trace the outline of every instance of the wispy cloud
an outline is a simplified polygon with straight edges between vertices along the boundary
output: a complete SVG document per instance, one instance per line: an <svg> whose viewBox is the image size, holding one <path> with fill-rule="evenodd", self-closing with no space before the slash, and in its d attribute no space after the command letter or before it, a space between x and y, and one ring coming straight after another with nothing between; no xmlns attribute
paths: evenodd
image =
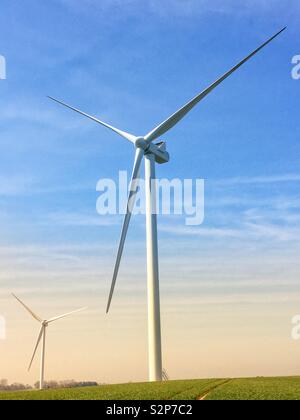
<svg viewBox="0 0 300 420"><path fill-rule="evenodd" d="M280 216L267 213L260 214L256 209L256 212L246 212L239 218L235 215L231 221L229 216L226 225L227 226L215 227L211 226L207 227L205 225L197 227L192 227L170 224L160 226L161 231L170 234L183 237L186 236L195 238L199 237L222 240L231 239L242 241L247 241L258 242L265 245L268 244L274 246L278 243L291 242L300 243L300 217L296 215L287 214Z"/></svg>
<svg viewBox="0 0 300 420"><path fill-rule="evenodd" d="M0 196L18 196L22 195L27 194L35 188L36 184L36 180L31 177L19 175L13 175L11 176L0 176Z"/></svg>
<svg viewBox="0 0 300 420"><path fill-rule="evenodd" d="M46 216L45 223L54 223L59 225L70 226L83 226L87 227L92 226L108 226L106 227L114 226L119 224L122 216L101 216L96 214L87 213L57 212L55 213L51 213Z"/></svg>
<svg viewBox="0 0 300 420"><path fill-rule="evenodd" d="M71 8L87 12L92 8L103 12L109 10L121 11L126 14L154 13L157 15L163 15L170 16L170 14L182 17L185 16L193 17L210 13L222 13L247 14L253 12L257 13L265 11L271 11L275 8L282 9L282 2L279 0L245 0L241 1L231 0L223 1L225 0L166 0L162 1L156 0L146 0L142 2L139 0L101 0L101 2L94 0L83 0L79 2L76 0L57 0ZM291 0L292 4L297 8L297 1Z"/></svg>
<svg viewBox="0 0 300 420"><path fill-rule="evenodd" d="M290 182L295 183L300 182L300 174L287 174L267 176L240 177L229 178L221 180L217 180L213 182L214 185L221 186L227 186L257 184L265 184L286 183Z"/></svg>
<svg viewBox="0 0 300 420"><path fill-rule="evenodd" d="M210 227L212 228L200 227L187 227L179 226L164 225L160 226L160 231L167 233L177 235L212 238L240 238L243 236L243 232L237 229L223 228L218 228Z"/></svg>
<svg viewBox="0 0 300 420"><path fill-rule="evenodd" d="M40 100L42 101L35 100L28 98L21 100L18 97L18 101L7 101L0 107L0 116L2 123L10 123L16 122L19 124L23 124L27 123L37 125L46 125L50 128L56 128L60 130L65 130L88 129L89 127L82 118L65 118L62 110L53 107L53 104L45 97Z"/></svg>
<svg viewBox="0 0 300 420"><path fill-rule="evenodd" d="M91 191L95 191L96 185L97 184L93 185L87 182L69 184L67 181L65 185L58 185L57 181L53 180L50 182L42 184L41 180L35 176L25 175L13 175L0 176L0 197L9 197L28 196L50 194L59 194L64 192L68 192L72 193L77 192Z"/></svg>

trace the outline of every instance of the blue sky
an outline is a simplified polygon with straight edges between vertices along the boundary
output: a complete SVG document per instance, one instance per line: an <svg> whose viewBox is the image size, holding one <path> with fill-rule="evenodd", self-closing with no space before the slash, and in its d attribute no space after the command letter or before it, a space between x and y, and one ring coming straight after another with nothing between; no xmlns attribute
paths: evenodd
<svg viewBox="0 0 300 420"><path fill-rule="evenodd" d="M2 0L0 21L0 53L7 59L7 80L0 82L0 182L0 256L2 263L0 278L1 303L13 331L17 331L18 323L8 294L12 289L46 309L89 305L92 312L106 329L102 316L109 286L121 221L120 217L100 219L96 213L96 185L99 178L117 179L119 170L131 170L133 152L129 144L103 128L50 102L46 95L58 97L120 128L135 134L145 134L283 26L289 25L286 32L206 98L186 119L165 136L171 156L170 164L158 168L158 176L170 178L204 178L206 182L205 223L200 227L186 227L182 219L174 217L160 217L160 233L163 311L166 326L170 325L175 344L183 327L177 318L177 330L170 320L176 306L182 314L192 307L197 315L201 303L207 308L206 317L216 317L215 307L230 305L237 311L223 321L229 329L240 310L254 321L248 329L260 328L251 311L257 310L282 323L282 333L274 332L274 340L288 340L290 317L300 311L299 283L300 217L299 81L291 79L292 57L299 53L299 23L300 7L297 1L221 1L53 0L45 2L30 0ZM144 218L138 215L131 228L115 302L116 324L129 313L134 318L129 302L134 302L144 317ZM196 316L190 326L188 342L201 329ZM126 373L114 376L114 380L143 379L143 375ZM180 370L175 362L169 366L174 376L183 376L193 367ZM142 315L135 341L142 343L143 319ZM234 337L243 337L237 325ZM135 324L129 322L125 329L133 330ZM251 374L251 368L237 372ZM20 370L6 376L20 376ZM83 368L75 374L84 377ZM267 310L259 305L268 301ZM289 369L281 365L283 374Z"/></svg>

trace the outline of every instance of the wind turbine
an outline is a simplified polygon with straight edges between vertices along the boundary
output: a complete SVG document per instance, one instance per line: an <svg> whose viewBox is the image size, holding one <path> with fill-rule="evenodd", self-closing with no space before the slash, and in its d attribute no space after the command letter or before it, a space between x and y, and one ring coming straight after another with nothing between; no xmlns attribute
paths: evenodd
<svg viewBox="0 0 300 420"><path fill-rule="evenodd" d="M169 162L169 155L166 149L166 143L162 141L155 143L154 142L171 129L201 101L219 85L233 73L260 51L282 33L287 28L283 28L280 32L277 33L207 88L145 136L135 136L112 126L55 98L49 97L52 100L98 123L111 130L133 143L135 150L135 157L128 199L127 212L123 224L122 230L113 276L107 307L107 313L109 311L114 291L127 234L136 197L139 181L141 164L144 156L145 161L146 207L147 260L148 304L149 356L149 381L162 381L161 328L160 313L159 276L158 257L157 222L155 178L155 163L162 164Z"/></svg>
<svg viewBox="0 0 300 420"><path fill-rule="evenodd" d="M88 308L82 308L78 310L68 313L52 318L48 320L44 320L33 312L30 308L19 299L16 295L12 294L12 295L30 314L33 318L41 324L41 326L37 341L34 350L33 355L31 359L28 371L30 371L33 362L39 345L42 340L41 354L40 371L40 390L44 389L44 383L45 361L46 333L47 327L52 323L56 321L71 315L87 309Z"/></svg>

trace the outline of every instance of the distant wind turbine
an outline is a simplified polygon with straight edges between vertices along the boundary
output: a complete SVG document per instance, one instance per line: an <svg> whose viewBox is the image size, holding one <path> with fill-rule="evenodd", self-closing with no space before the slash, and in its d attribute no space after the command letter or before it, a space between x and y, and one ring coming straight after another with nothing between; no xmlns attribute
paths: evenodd
<svg viewBox="0 0 300 420"><path fill-rule="evenodd" d="M113 131L133 143L135 150L135 156L128 200L127 211L124 221L113 276L107 307L107 312L109 311L115 287L121 261L126 238L137 193L140 175L140 170L143 157L145 157L146 213L147 237L147 267L148 289L148 317L149 339L149 381L162 381L162 373L161 332L160 309L159 280L158 253L156 204L155 199L156 195L155 184L155 163L162 164L169 162L169 155L166 150L166 143L160 140L159 142L153 143L177 124L182 119L201 101L226 79L283 32L287 28L283 28L280 32L277 33L202 92L145 136L138 137L121 130L54 98L50 97L49 98L62 105L92 120Z"/></svg>
<svg viewBox="0 0 300 420"><path fill-rule="evenodd" d="M33 362L39 345L42 340L40 371L40 390L44 389L44 383L45 361L45 357L46 335L46 330L49 325L50 324L56 321L71 315L87 309L88 308L82 308L78 310L68 313L52 318L48 320L44 320L33 312L30 308L21 301L16 295L12 294L12 295L30 314L33 318L41 324L41 328L38 337L30 363L28 371L30 371Z"/></svg>

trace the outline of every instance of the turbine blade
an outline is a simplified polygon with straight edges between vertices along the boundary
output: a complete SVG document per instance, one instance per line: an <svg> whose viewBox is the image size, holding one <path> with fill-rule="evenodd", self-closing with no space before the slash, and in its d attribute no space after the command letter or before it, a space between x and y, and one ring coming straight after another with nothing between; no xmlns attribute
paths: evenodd
<svg viewBox="0 0 300 420"><path fill-rule="evenodd" d="M29 372L30 370L35 357L38 347L43 335L44 331L45 326L44 328L43 324L39 333L36 345L34 349L33 356L32 356L28 370Z"/></svg>
<svg viewBox="0 0 300 420"><path fill-rule="evenodd" d="M90 115L75 108L67 104L52 97L48 96L48 98L78 113L98 123L111 130L130 141L130 142L134 143L137 137L133 135L118 129L106 123L101 121L95 117Z"/></svg>
<svg viewBox="0 0 300 420"><path fill-rule="evenodd" d="M219 85L233 73L249 60L271 42L281 34L286 28L284 28L279 32L277 33L269 39L263 44L249 55L215 82L202 92L194 98L165 121L145 136L145 141L150 142L156 139L164 134L172 128L202 100Z"/></svg>
<svg viewBox="0 0 300 420"><path fill-rule="evenodd" d="M14 294L12 292L12 295L26 310L31 314L33 318L37 320L38 322L42 322L42 319L37 315L26 305Z"/></svg>
<svg viewBox="0 0 300 420"><path fill-rule="evenodd" d="M53 322L69 316L82 311L87 309L89 308L85 307L65 314L52 318L47 321L47 324L49 324Z"/></svg>
<svg viewBox="0 0 300 420"><path fill-rule="evenodd" d="M130 189L127 206L127 211L124 219L120 241L116 261L113 276L109 297L106 312L107 314L109 311L114 291L119 270L121 260L124 248L126 238L131 218L132 213L136 199L136 195L138 188L141 164L144 153L142 149L138 148L136 151L135 160L132 175L130 186Z"/></svg>

